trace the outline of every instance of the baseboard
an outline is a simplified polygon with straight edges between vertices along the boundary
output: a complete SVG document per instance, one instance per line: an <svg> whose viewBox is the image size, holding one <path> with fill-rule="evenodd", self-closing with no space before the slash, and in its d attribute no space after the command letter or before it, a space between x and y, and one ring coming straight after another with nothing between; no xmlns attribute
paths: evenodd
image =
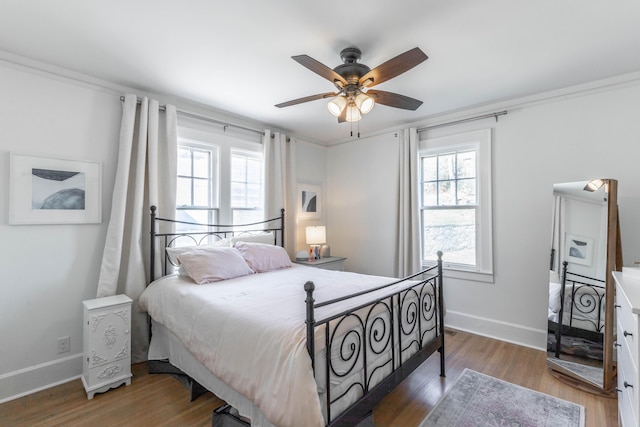
<svg viewBox="0 0 640 427"><path fill-rule="evenodd" d="M82 354L77 354L68 356L64 358L0 375L0 404L27 395L61 384L77 379L82 376Z"/></svg>
<svg viewBox="0 0 640 427"><path fill-rule="evenodd" d="M445 326L471 333L540 350L546 352L547 330L541 330L519 325L471 315L453 311L447 309L445 320Z"/></svg>

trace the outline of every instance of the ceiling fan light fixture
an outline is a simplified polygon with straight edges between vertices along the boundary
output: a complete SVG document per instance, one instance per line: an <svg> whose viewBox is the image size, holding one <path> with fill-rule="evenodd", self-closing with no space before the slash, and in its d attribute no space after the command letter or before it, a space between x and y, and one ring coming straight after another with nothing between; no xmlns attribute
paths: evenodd
<svg viewBox="0 0 640 427"><path fill-rule="evenodd" d="M336 117L339 117L346 106L347 102L345 98L341 95L339 95L332 99L327 105L330 113Z"/></svg>
<svg viewBox="0 0 640 427"><path fill-rule="evenodd" d="M352 105L347 106L346 114L345 118L347 122L356 122L360 120L361 120L362 116L360 111L357 106L352 104Z"/></svg>
<svg viewBox="0 0 640 427"><path fill-rule="evenodd" d="M375 103L374 99L370 96L363 93L359 93L355 99L355 103L358 108L362 114L366 114L371 111Z"/></svg>

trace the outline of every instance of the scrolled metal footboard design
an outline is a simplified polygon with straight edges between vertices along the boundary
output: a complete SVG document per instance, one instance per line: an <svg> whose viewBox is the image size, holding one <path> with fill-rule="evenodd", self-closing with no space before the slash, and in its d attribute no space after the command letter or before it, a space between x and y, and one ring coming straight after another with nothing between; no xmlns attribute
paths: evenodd
<svg viewBox="0 0 640 427"><path fill-rule="evenodd" d="M304 284L307 295L307 345L318 383L326 390L325 395L326 418L329 426L352 425L369 412L378 401L432 353L437 350L441 352L441 375L444 376L444 353L442 287L442 267L440 257L438 264L416 275L364 292L315 304L313 298L314 285L311 281ZM353 303L354 307L318 320L314 320L314 310L350 299L359 298L371 294L371 301ZM324 339L324 349L319 358L314 347L316 333Z"/></svg>

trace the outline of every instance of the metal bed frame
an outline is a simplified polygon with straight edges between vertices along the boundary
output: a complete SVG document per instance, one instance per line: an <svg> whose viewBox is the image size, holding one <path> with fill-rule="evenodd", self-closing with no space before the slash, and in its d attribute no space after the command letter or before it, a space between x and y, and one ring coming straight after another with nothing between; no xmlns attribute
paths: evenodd
<svg viewBox="0 0 640 427"><path fill-rule="evenodd" d="M305 282L307 347L315 373L317 369L314 350L316 329L324 335L325 347L324 367L325 384L330 385L332 378L339 378L361 371L361 380L350 384L346 391L335 397L327 385L326 398L326 413L327 425L332 427L356 425L371 413L375 405L436 351L440 352L440 376L445 377L444 314L442 272L442 253L438 251L438 262L420 273L368 290L327 301L316 303L313 296L315 285L312 281ZM179 237L188 236L197 244L205 243L210 238L216 240L247 233L274 232L274 243L284 247L284 208L280 217L257 223L238 225L224 225L202 224L156 217L156 206L151 206L150 281L155 280L155 266L156 238L162 238L164 247L170 247ZM191 389L192 401L206 389L168 362L149 361L150 373L168 373L185 377L180 380ZM378 293L371 301L358 304L349 310L316 320L315 315L317 309L350 299L373 293ZM203 231L180 233L160 233L156 231L159 222L207 227ZM357 389L361 397L342 412L332 417L332 406L341 402L353 389ZM162 271L165 276L170 262L165 250ZM332 349L338 349L339 360L331 359ZM389 375L378 381L381 370L390 371ZM222 415L222 411L215 411L213 417ZM375 358L375 365L369 360Z"/></svg>
<svg viewBox="0 0 640 427"><path fill-rule="evenodd" d="M574 273L568 272L568 261L563 262L560 298L560 309L558 313L558 323L549 321L551 326L555 329L555 357L559 359L561 350L561 339L563 335L585 338L595 342L603 343L603 327L601 315L605 297L604 288L605 281ZM583 319L582 321L593 325L593 330L586 329L577 327L573 325L574 313L588 314L596 313L596 321ZM569 325L564 324L565 295L567 287L571 289L571 303L569 309ZM578 291L581 291L578 297Z"/></svg>

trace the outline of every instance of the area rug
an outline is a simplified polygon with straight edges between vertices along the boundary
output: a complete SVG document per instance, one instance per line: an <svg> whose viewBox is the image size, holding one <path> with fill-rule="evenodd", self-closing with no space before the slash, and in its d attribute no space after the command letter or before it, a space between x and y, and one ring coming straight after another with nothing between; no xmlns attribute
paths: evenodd
<svg viewBox="0 0 640 427"><path fill-rule="evenodd" d="M430 412L419 427L496 427L500 426L519 427L584 427L584 406L570 402L470 370L466 368L453 386Z"/></svg>

